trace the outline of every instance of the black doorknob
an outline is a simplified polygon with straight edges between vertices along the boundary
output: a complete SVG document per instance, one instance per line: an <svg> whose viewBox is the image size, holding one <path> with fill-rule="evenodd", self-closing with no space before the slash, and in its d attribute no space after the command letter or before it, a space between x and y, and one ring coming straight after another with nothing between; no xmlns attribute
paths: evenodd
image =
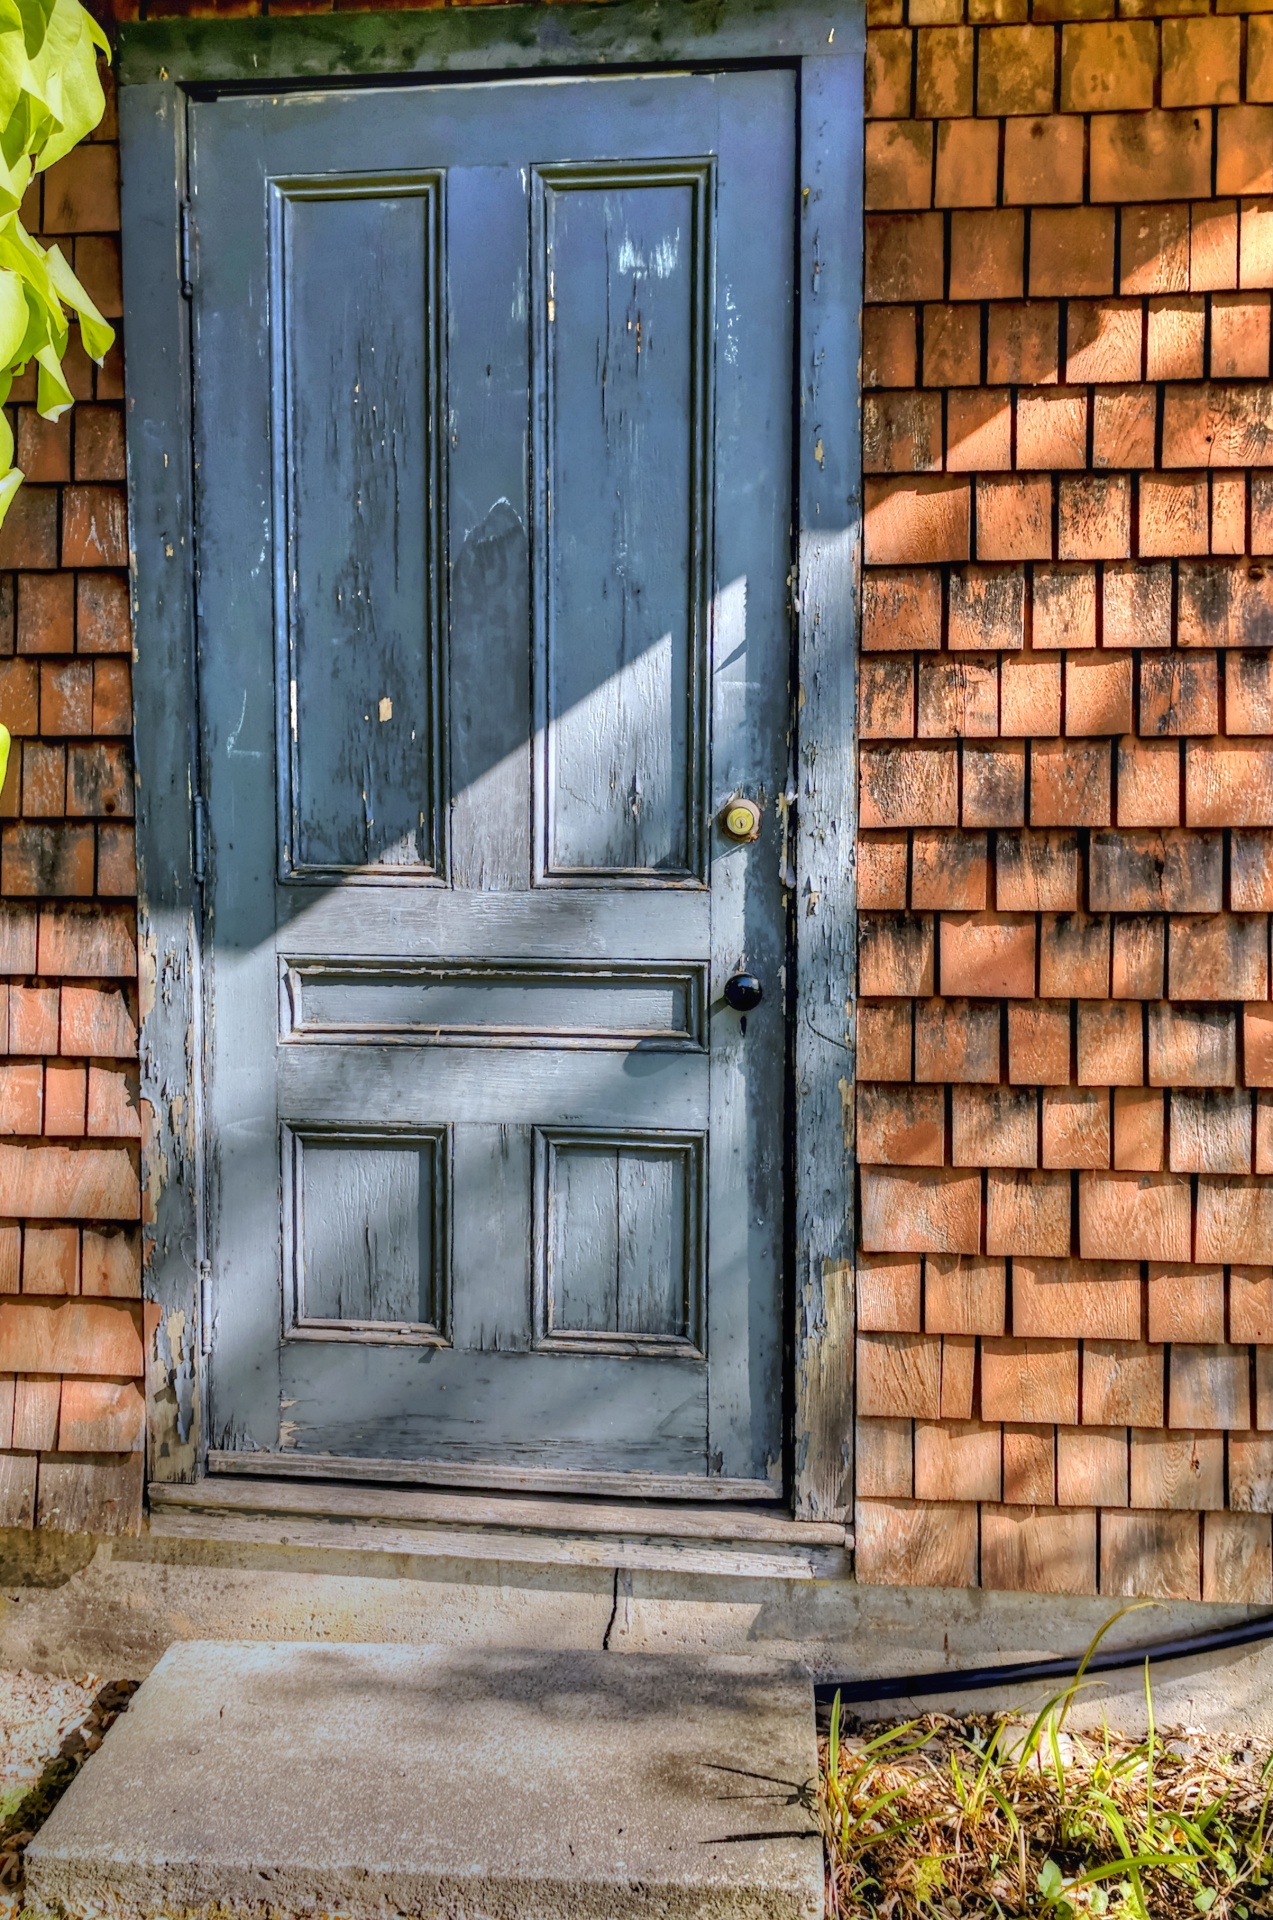
<svg viewBox="0 0 1273 1920"><path fill-rule="evenodd" d="M763 997L763 988L759 979L752 973L740 972L731 977L724 986L724 997L727 1003L734 1011L745 1014L759 1005Z"/></svg>

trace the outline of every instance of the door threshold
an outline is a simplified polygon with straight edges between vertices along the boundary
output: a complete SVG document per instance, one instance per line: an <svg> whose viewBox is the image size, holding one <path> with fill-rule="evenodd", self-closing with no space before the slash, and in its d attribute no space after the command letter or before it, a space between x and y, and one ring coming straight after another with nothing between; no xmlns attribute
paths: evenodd
<svg viewBox="0 0 1273 1920"><path fill-rule="evenodd" d="M154 1537L301 1549L457 1558L804 1581L847 1577L851 1536L841 1525L797 1521L778 1514L707 1506L656 1507L636 1500L596 1503L565 1499L325 1484L284 1479L217 1477L193 1483L152 1483L150 1530Z"/></svg>
<svg viewBox="0 0 1273 1920"><path fill-rule="evenodd" d="M344 1455L208 1449L208 1474L221 1474L468 1488L536 1494L576 1494L624 1499L678 1500L704 1502L781 1504L783 1490L768 1481L734 1478L659 1474L645 1471L619 1472L508 1466L496 1463L359 1458Z"/></svg>

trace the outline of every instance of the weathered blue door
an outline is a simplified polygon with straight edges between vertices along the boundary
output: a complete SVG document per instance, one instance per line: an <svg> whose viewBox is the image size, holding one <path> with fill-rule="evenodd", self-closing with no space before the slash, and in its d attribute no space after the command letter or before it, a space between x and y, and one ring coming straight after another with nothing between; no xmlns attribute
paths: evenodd
<svg viewBox="0 0 1273 1920"><path fill-rule="evenodd" d="M455 84L205 100L191 110L200 684L208 828L206 1040L210 1251L216 1316L211 1371L213 1466L253 1453L341 1472L778 1497L781 1491L786 782L789 704L795 86L787 71ZM730 838L721 811L736 796L757 803L759 838ZM744 1015L723 994L738 973L756 975L765 998Z"/></svg>

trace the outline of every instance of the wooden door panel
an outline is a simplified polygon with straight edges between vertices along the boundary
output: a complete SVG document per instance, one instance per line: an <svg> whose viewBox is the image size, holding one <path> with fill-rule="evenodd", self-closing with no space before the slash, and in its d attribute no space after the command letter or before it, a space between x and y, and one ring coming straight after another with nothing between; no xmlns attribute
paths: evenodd
<svg viewBox="0 0 1273 1920"><path fill-rule="evenodd" d="M705 1282L703 1133L678 1138L667 1132L568 1133L558 1128L536 1130L536 1343L549 1349L660 1355L680 1348L687 1356L702 1357Z"/></svg>
<svg viewBox="0 0 1273 1920"><path fill-rule="evenodd" d="M668 1127L674 1130L707 1128L710 1094L707 1058L685 1050L552 1048L518 1049L476 1048L460 1044L419 1048L374 1042L351 1046L296 1043L278 1049L279 1110L329 1127L363 1115L401 1126L490 1122L579 1125Z"/></svg>
<svg viewBox="0 0 1273 1920"><path fill-rule="evenodd" d="M708 1479L781 1493L785 877L780 813L787 780L795 101L791 74L753 72L208 100L193 107L193 182L201 262L195 309L204 745L211 833L208 999L212 1254L220 1315L211 1371L214 1443L278 1456L417 1462L423 1478L465 1469L642 1475L691 1494ZM765 825L754 847L732 846L712 823L733 792L757 798ZM768 996L745 1030L720 989L742 965L763 975Z"/></svg>
<svg viewBox="0 0 1273 1920"><path fill-rule="evenodd" d="M280 888L278 915L281 945L291 957L321 959L336 953L353 958L373 958L402 949L414 956L494 961L514 954L545 961L604 960L615 953L637 962L673 961L710 952L716 903L703 892L646 890L636 912L621 891L539 889L535 893L387 888L377 899L369 888ZM729 855L715 863L713 889L729 869ZM523 785L523 807L530 809Z"/></svg>
<svg viewBox="0 0 1273 1920"><path fill-rule="evenodd" d="M435 871L439 865L438 772L434 730L441 701L440 540L435 469L441 430L436 340L442 179L427 177L393 182L361 178L276 183L272 190L271 307L275 314L274 441L280 451L275 500L286 525L281 587L285 602L276 685L280 771L280 873L285 876L375 868Z"/></svg>
<svg viewBox="0 0 1273 1920"><path fill-rule="evenodd" d="M700 967L577 963L553 970L531 963L480 966L367 963L292 960L281 969L280 1034L353 1042L367 1035L412 1044L484 1044L501 1047L576 1044L582 1046L702 1048L706 971Z"/></svg>
<svg viewBox="0 0 1273 1920"><path fill-rule="evenodd" d="M713 167L637 164L536 170L536 240L533 285L544 369L536 490L552 507L541 515L541 629L536 663L540 684L537 813L542 825L541 876L556 880L584 877L703 877L702 734L699 716L707 615L704 592L710 474L708 369L711 332L709 241Z"/></svg>
<svg viewBox="0 0 1273 1920"><path fill-rule="evenodd" d="M293 1284L291 1331L430 1332L441 1338L446 1319L448 1249L446 1232L449 1142L444 1128L415 1135L289 1131L284 1137L285 1167L290 1176L289 1216Z"/></svg>

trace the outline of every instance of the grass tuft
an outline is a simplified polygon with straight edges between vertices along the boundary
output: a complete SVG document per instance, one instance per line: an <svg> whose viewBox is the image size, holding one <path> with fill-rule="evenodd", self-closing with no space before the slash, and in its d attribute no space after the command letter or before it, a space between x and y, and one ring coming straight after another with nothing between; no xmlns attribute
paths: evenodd
<svg viewBox="0 0 1273 1920"><path fill-rule="evenodd" d="M1273 1915L1273 1754L1230 1740L1159 1735L1146 1662L1147 1733L1136 1741L1104 1728L1096 1735L1071 1732L1066 1725L1088 1661L1112 1620L1093 1641L1074 1680L1029 1722L1016 1713L951 1717L940 1713L851 1734L843 1725L838 1695L821 1753L820 1815L828 1852L830 1913L841 1920L1017 1920L1024 1915L1070 1920L1093 1914L1111 1920L1263 1920Z"/></svg>

